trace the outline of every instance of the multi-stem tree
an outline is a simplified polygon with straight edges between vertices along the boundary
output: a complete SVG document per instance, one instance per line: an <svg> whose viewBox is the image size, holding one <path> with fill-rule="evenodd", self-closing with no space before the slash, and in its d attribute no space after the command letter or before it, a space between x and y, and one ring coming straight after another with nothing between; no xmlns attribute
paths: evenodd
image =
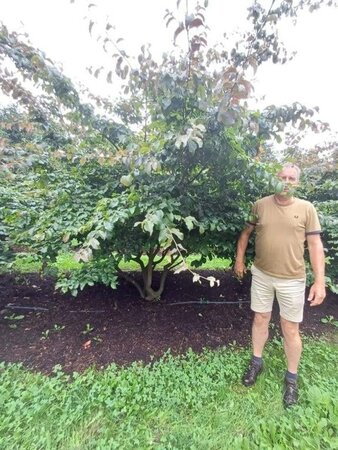
<svg viewBox="0 0 338 450"><path fill-rule="evenodd" d="M114 73L124 80L121 98L114 103L94 96L89 97L112 115L110 120L94 112L94 107L84 103L72 83L37 50L3 27L0 36L0 50L5 59L10 59L23 78L4 70L0 74L1 88L27 107L30 117L40 117L39 122L63 131L62 139L44 147L36 139L36 129L30 130L31 162L25 174L18 168L10 170L13 160L3 159L3 164L10 173L1 187L7 195L5 204L0 211L8 234L12 240L37 252L45 262L53 261L61 251L73 251L82 268L60 276L58 286L75 294L86 285L101 282L114 287L120 275L135 285L141 297L149 301L158 300L163 292L168 271L186 269L185 256L197 253L196 266L214 256L232 258L238 233L244 224L250 209L250 203L270 188L279 190L283 187L270 175L272 166L261 161L266 141L281 134L285 123L321 129L326 126L311 119L312 112L298 104L283 108L270 108L261 112L248 110L245 101L252 92L252 86L245 75L249 68L255 70L268 59L282 64L288 57L278 40L275 23L284 16L295 16L298 9L314 2L302 1L295 5L288 1L279 2L279 7L273 1L266 11L257 1L248 9L252 25L233 49L226 48L226 43L217 47L209 47L205 17L206 6L197 2L191 11L186 1L182 20L167 10L165 17L167 27L175 24L174 43L185 35L185 45L163 55L161 62L154 59L148 47L143 45L135 62L108 35L100 38L106 49L113 47L114 69L107 72L107 81L111 81ZM122 260L133 260L140 265L141 277L135 277L120 270L119 265ZM27 142L13 145L13 139L4 130L7 153L14 155L23 148L27 157ZM23 77L38 84L42 94L34 96L26 86ZM153 271L163 261L159 285L153 286ZM18 192L14 202L9 190ZM193 281L201 281L200 275L194 273ZM209 276L210 285L218 281ZM100 71L91 69L97 77ZM104 30L111 31L108 23ZM94 23L89 24L92 33Z"/></svg>

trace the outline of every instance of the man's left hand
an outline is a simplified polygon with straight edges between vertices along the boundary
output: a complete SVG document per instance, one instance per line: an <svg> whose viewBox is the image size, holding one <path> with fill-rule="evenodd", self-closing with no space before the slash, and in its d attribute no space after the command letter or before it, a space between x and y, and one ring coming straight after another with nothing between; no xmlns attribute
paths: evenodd
<svg viewBox="0 0 338 450"><path fill-rule="evenodd" d="M310 302L310 306L314 306L319 305L322 303L325 298L326 294L325 287L324 283L316 283L316 282L311 286L310 291L308 297L308 301Z"/></svg>

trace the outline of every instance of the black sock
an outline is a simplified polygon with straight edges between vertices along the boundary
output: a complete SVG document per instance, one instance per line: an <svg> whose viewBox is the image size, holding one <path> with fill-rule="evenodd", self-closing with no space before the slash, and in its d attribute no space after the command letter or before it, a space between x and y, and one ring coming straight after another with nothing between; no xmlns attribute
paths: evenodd
<svg viewBox="0 0 338 450"><path fill-rule="evenodd" d="M285 377L287 381L291 381L295 382L297 381L297 377L298 377L297 373L292 373L287 370L285 376Z"/></svg>
<svg viewBox="0 0 338 450"><path fill-rule="evenodd" d="M252 357L252 362L253 362L257 365L261 366L263 364L263 360L262 357L258 357L254 355Z"/></svg>

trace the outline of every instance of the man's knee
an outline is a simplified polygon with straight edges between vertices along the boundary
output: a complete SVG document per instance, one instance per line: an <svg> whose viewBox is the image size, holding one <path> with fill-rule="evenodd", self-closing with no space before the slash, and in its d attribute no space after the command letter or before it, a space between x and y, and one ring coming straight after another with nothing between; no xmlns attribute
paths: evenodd
<svg viewBox="0 0 338 450"><path fill-rule="evenodd" d="M287 338L293 339L294 338L298 338L299 334L299 323L286 320L286 319L281 318L281 326L284 337Z"/></svg>
<svg viewBox="0 0 338 450"><path fill-rule="evenodd" d="M256 312L255 311L254 321L254 325L259 327L268 326L269 323L271 318L271 312L264 313Z"/></svg>

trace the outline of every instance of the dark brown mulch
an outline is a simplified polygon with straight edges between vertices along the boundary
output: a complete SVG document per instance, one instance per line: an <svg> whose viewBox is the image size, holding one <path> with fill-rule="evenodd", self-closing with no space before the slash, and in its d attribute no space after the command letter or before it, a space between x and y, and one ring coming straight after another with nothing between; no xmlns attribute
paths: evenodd
<svg viewBox="0 0 338 450"><path fill-rule="evenodd" d="M21 362L28 367L48 374L56 364L61 364L65 372L82 371L93 364L100 369L110 363L125 364L141 360L147 362L159 357L170 348L173 354L185 353L189 347L198 352L205 347L215 348L235 342L241 345L249 343L252 314L248 303L249 297L250 275L241 284L228 272L202 272L204 276L213 275L221 281L220 287L211 288L193 282L190 273L171 274L168 278L166 290L160 303L148 303L140 300L134 287L122 281L117 291L100 286L87 289L76 298L54 292L54 281L50 279L41 280L37 275L0 275L0 361ZM322 324L320 319L331 315L338 319L338 296L329 293L324 305L314 308L306 306L302 331L308 334L320 334L334 326ZM223 304L183 304L192 301L203 302L227 302ZM45 308L41 310L8 308L9 304L15 307L26 307ZM278 322L278 309L274 308L273 322ZM14 320L18 315L25 315L22 320ZM230 303L243 301L242 305Z"/></svg>

